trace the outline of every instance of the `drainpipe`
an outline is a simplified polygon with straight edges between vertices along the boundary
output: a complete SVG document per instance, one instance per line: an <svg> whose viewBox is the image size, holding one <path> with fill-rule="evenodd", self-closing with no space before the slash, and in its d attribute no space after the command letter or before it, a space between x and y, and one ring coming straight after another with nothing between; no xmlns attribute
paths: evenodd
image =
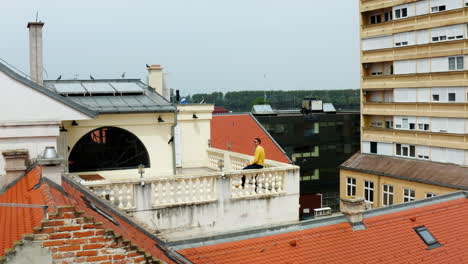
<svg viewBox="0 0 468 264"><path fill-rule="evenodd" d="M172 143L172 150L173 168L173 175L176 175L176 155L175 130L176 125L177 127L178 121L178 117L177 119L178 114L178 110L176 105L176 109L174 113L174 123L171 127L171 135L173 140Z"/></svg>

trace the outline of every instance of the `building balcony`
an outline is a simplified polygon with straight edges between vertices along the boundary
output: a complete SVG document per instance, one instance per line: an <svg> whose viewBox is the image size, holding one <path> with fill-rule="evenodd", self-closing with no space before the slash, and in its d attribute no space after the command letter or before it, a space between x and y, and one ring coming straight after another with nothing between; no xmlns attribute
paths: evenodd
<svg viewBox="0 0 468 264"><path fill-rule="evenodd" d="M449 71L447 72L437 72L429 73L409 74L388 75L374 76L363 76L361 88L364 89L379 89L402 88L418 88L429 87L468 86L468 71Z"/></svg>
<svg viewBox="0 0 468 264"><path fill-rule="evenodd" d="M462 55L468 55L468 40L464 39L465 40L456 40L432 43L421 45L416 45L383 49L362 51L361 62L364 63L373 63L386 61L407 60L414 59L438 57Z"/></svg>
<svg viewBox="0 0 468 264"><path fill-rule="evenodd" d="M385 8L388 8L396 5L405 4L418 1L419 0L361 0L360 12L364 12L377 10Z"/></svg>
<svg viewBox="0 0 468 264"><path fill-rule="evenodd" d="M423 131L409 130L389 129L381 128L367 127L362 129L362 141L370 141L396 143L430 146L436 147L468 150L468 135L460 134L441 133L435 132Z"/></svg>
<svg viewBox="0 0 468 264"><path fill-rule="evenodd" d="M409 116L432 117L466 118L468 118L468 103L375 103L367 102L362 105L361 113L364 115L373 115L396 116Z"/></svg>
<svg viewBox="0 0 468 264"><path fill-rule="evenodd" d="M85 181L81 183L88 187L98 195L120 209L125 211L141 222L161 232L162 236L169 240L180 239L190 236L199 236L210 233L234 231L258 226L297 221L299 205L299 166L267 160L264 169L254 170L241 170L253 158L247 155L209 148L206 161L201 168L183 168L182 173L177 175L159 176L130 177L126 179L109 179L94 181Z"/></svg>
<svg viewBox="0 0 468 264"><path fill-rule="evenodd" d="M465 8L458 9L418 16L414 16L402 19L394 20L377 24L366 24L361 26L361 38L365 38L392 34L410 31L446 26L450 25L468 23L468 17L466 14ZM403 3L408 3L408 1L385 1L374 1L383 3L375 4L374 3L366 5L362 4L361 7L361 12L368 12L366 11L381 9L375 7L381 6L381 8L389 7ZM362 14L364 20L366 16L365 13ZM415 2L414 0L409 2Z"/></svg>

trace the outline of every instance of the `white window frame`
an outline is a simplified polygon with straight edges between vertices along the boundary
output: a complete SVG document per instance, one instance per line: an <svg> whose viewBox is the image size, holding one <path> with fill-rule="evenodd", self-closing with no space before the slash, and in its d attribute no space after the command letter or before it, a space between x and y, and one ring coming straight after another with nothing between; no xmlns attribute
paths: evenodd
<svg viewBox="0 0 468 264"><path fill-rule="evenodd" d="M393 205L394 203L394 186L389 184L382 184L382 206L386 206ZM384 203L385 199L386 196L387 198L387 204ZM391 196L391 203L389 203L390 199L390 198ZM390 191L390 186L392 189L392 191Z"/></svg>
<svg viewBox="0 0 468 264"><path fill-rule="evenodd" d="M450 56L452 57L448 57L448 67L449 71L459 71L464 69L464 56ZM453 60L453 69L451 66L451 60ZM461 68L459 63L461 60Z"/></svg>
<svg viewBox="0 0 468 264"><path fill-rule="evenodd" d="M406 7L403 8L395 9L395 16L393 16L397 19L405 18L408 17L408 8ZM406 16L403 16L403 10L405 10L406 14Z"/></svg>
<svg viewBox="0 0 468 264"><path fill-rule="evenodd" d="M409 158L416 158L416 147L415 145L405 144L396 143L395 146L395 156ZM413 156L411 156L411 146L412 148L413 146L415 155ZM397 154L397 150L399 144L401 148L400 151L400 155ZM404 151L405 147L407 150L407 155L404 155Z"/></svg>
<svg viewBox="0 0 468 264"><path fill-rule="evenodd" d="M416 191L413 189L407 188L403 188L403 203L415 201Z"/></svg>
<svg viewBox="0 0 468 264"><path fill-rule="evenodd" d="M372 181L364 180L364 197L366 202L373 204L374 202L374 182ZM370 199L367 199L368 198Z"/></svg>
<svg viewBox="0 0 468 264"><path fill-rule="evenodd" d="M356 178L351 177L347 177L346 184L346 193L348 197L355 197L356 195ZM351 188L351 193L349 193L349 191Z"/></svg>
<svg viewBox="0 0 468 264"><path fill-rule="evenodd" d="M435 13L440 12L447 11L447 9L446 5L441 5L439 6L435 6L431 7L431 13Z"/></svg>
<svg viewBox="0 0 468 264"><path fill-rule="evenodd" d="M437 196L437 194L433 193L425 193L425 198L429 198Z"/></svg>

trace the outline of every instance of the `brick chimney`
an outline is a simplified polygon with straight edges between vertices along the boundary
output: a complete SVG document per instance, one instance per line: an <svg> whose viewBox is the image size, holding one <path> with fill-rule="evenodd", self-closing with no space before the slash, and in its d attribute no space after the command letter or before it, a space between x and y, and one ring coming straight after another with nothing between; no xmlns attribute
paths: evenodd
<svg viewBox="0 0 468 264"><path fill-rule="evenodd" d="M14 150L6 150L2 152L2 154L5 160L5 164L4 168L6 173L5 178L0 180L0 189L14 181L23 175L28 167L30 162L29 157L28 150L24 149L18 149Z"/></svg>
<svg viewBox="0 0 468 264"><path fill-rule="evenodd" d="M29 28L30 58L30 75L33 81L43 86L43 46L42 29L45 23L41 22L29 22L27 26Z"/></svg>
<svg viewBox="0 0 468 264"><path fill-rule="evenodd" d="M163 92L163 68L159 65L152 65L147 68L148 70L148 85L153 88L154 88L156 92L162 96L164 95Z"/></svg>
<svg viewBox="0 0 468 264"><path fill-rule="evenodd" d="M363 213L366 211L365 206L365 199L361 197L356 197L358 198L351 198L353 199L345 198L341 198L342 203L341 212L345 215L355 231L365 229L365 227L363 223Z"/></svg>

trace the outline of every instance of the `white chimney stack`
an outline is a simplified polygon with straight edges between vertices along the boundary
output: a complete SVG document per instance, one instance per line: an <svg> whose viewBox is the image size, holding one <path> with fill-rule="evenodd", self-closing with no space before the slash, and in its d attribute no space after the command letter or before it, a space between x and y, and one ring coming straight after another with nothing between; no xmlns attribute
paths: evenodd
<svg viewBox="0 0 468 264"><path fill-rule="evenodd" d="M154 89L159 95L164 96L163 91L163 68L159 65L152 65L147 68L148 70L148 85Z"/></svg>
<svg viewBox="0 0 468 264"><path fill-rule="evenodd" d="M43 86L43 46L42 29L45 23L41 22L29 22L27 26L29 29L30 54L30 75L33 81Z"/></svg>

